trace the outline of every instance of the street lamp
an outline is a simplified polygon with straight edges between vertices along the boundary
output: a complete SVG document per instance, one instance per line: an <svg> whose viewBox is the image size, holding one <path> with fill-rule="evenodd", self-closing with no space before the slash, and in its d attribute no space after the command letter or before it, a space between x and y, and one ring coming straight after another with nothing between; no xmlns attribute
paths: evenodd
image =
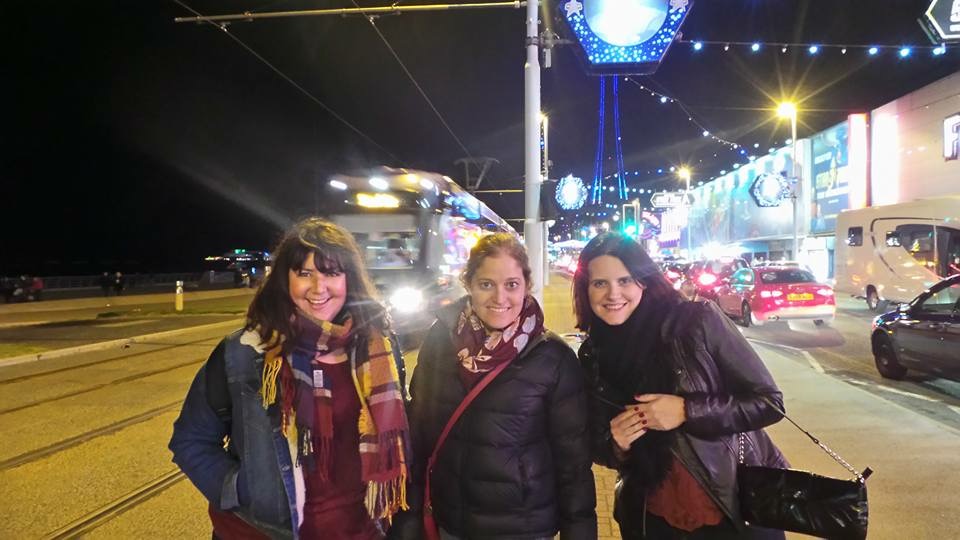
<svg viewBox="0 0 960 540"><path fill-rule="evenodd" d="M693 174L688 166L681 166L677 171L677 176L685 182L685 186L684 197L682 206L684 209L686 214L687 228L687 257L691 259L692 249L692 230L690 226L688 202L689 202L690 181Z"/></svg>
<svg viewBox="0 0 960 540"><path fill-rule="evenodd" d="M792 157L792 169L793 187L791 191L791 196L793 215L793 247L792 260L799 260L798 225L798 198L800 185L797 147L798 143L797 138L797 108L795 104L791 102L782 102L777 109L778 117L790 119L791 125Z"/></svg>

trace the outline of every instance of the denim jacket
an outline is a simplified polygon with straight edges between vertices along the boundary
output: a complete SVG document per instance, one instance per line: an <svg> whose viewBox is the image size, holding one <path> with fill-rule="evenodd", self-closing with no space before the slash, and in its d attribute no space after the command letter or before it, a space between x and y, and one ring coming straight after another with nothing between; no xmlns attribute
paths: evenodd
<svg viewBox="0 0 960 540"><path fill-rule="evenodd" d="M169 447L173 453L173 460L215 508L232 511L273 538L296 538L294 523L300 523L298 506L302 506L303 498L302 483L295 478L294 465L288 443L281 431L278 407L264 408L259 393L264 356L259 347L259 336L252 332L237 331L224 339L218 347L223 347L227 385L232 406L232 420L228 430L208 402L206 378L207 363L200 369L191 385L179 417L176 421ZM239 501L237 482L242 474L245 486L251 486L245 501ZM230 435L229 446L224 450L223 439ZM301 488L298 496L297 483Z"/></svg>
<svg viewBox="0 0 960 540"><path fill-rule="evenodd" d="M259 391L261 384L264 353L259 344L259 335L254 332L241 330L228 335L217 347L223 347L227 387L232 405L231 424L228 428L212 408L208 400L206 380L207 363L200 369L190 387L180 414L175 423L169 447L173 454L173 460L215 508L231 511L272 538L297 538L305 495L302 471L293 458L296 454L295 441L288 441L281 431L279 408L276 404L264 409ZM403 384L403 365L396 339L391 339ZM245 499L241 501L238 492L238 481L244 485ZM354 346L348 352L352 362L357 350ZM223 440L229 435L230 439L225 450Z"/></svg>

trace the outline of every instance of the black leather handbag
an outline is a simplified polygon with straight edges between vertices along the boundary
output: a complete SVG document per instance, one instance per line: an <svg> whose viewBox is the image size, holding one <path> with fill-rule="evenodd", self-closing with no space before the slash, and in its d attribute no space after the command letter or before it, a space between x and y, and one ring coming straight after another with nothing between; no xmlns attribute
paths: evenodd
<svg viewBox="0 0 960 540"><path fill-rule="evenodd" d="M811 535L832 540L862 540L866 538L868 521L868 509L866 479L872 472L869 468L860 473L828 447L793 421L777 405L765 400L830 456L854 475L853 479L846 480L827 477L805 471L748 465L744 463L744 433L739 434L739 455L738 478L739 496L742 516L750 525Z"/></svg>

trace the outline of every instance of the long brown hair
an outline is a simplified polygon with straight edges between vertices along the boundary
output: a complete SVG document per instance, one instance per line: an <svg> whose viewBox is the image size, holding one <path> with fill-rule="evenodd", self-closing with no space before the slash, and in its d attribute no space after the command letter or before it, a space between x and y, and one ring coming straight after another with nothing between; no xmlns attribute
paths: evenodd
<svg viewBox="0 0 960 540"><path fill-rule="evenodd" d="M276 340L283 336L287 338L284 344L285 350L296 336L296 327L292 323L295 307L289 292L289 272L301 270L308 256L312 256L316 268L321 271L340 271L346 275L347 296L343 311L336 318L341 320L348 312L353 320L353 328L358 338L366 339L370 335L371 327L382 332L386 330L388 324L384 315L384 308L377 298L376 290L370 280L359 249L352 235L344 228L322 218L312 217L299 222L285 234L274 251L273 269L257 292L248 309L245 328L257 331L268 347L277 346Z"/></svg>
<svg viewBox="0 0 960 540"><path fill-rule="evenodd" d="M618 258L623 264L633 278L645 287L641 302L652 302L656 304L677 302L682 298L666 279L658 267L642 247L636 241L625 235L613 232L607 232L594 237L581 252L573 279L574 310L577 328L588 332L594 315L590 305L588 289L589 276L588 265L595 258L606 255Z"/></svg>

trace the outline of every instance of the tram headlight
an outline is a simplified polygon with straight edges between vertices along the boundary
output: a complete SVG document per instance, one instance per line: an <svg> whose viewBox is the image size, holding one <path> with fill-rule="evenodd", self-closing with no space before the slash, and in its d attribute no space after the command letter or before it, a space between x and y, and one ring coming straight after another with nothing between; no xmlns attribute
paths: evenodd
<svg viewBox="0 0 960 540"><path fill-rule="evenodd" d="M420 310L424 304L424 297L421 290L411 287L400 287L391 294L389 300L390 305L397 311L403 313L410 313Z"/></svg>

